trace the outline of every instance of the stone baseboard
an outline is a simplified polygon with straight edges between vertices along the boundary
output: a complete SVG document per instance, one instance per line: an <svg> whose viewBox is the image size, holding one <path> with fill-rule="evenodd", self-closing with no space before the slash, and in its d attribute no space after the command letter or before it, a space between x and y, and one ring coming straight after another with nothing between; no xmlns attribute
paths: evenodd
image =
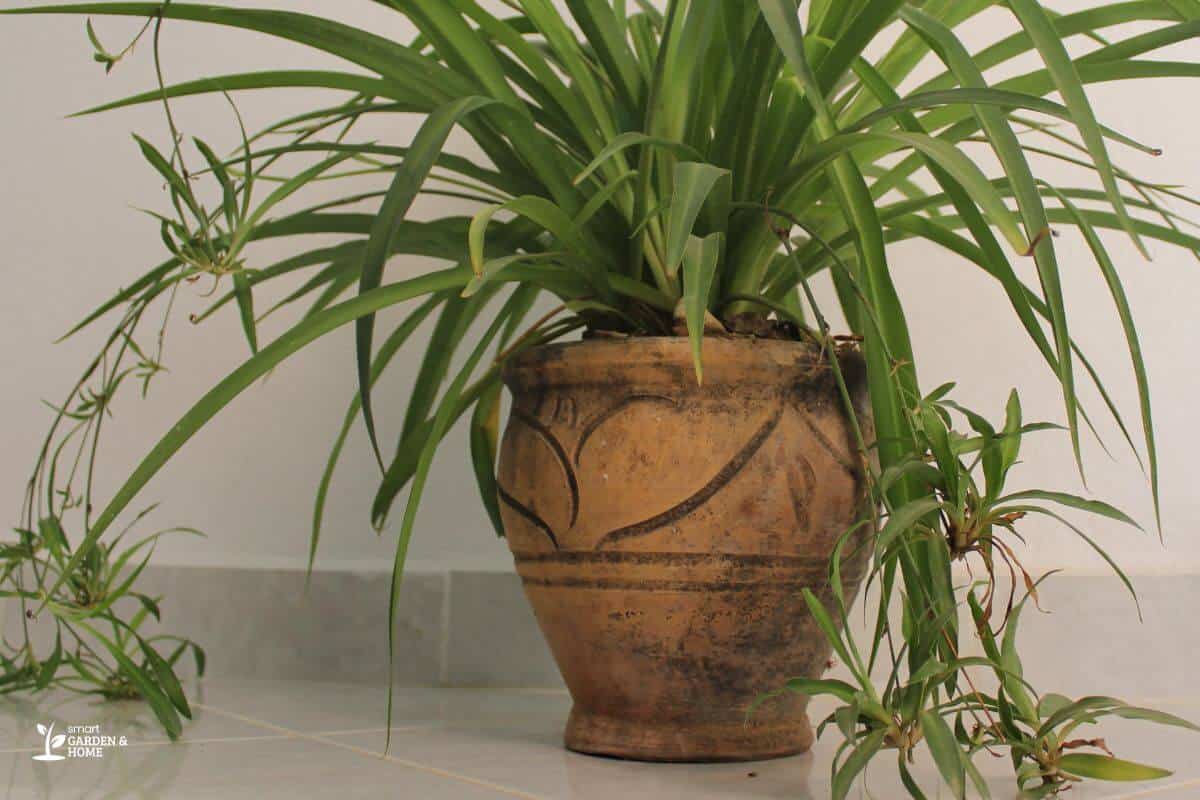
<svg viewBox="0 0 1200 800"><path fill-rule="evenodd" d="M307 588L303 570L150 566L139 583L141 592L162 596L163 630L195 639L207 650L210 677L305 680L381 685L387 677L387 602L390 578L386 573L315 571ZM1020 639L1027 675L1046 690L1138 696L1200 694L1196 663L1190 659L1155 657L1162 652L1200 654L1200 628L1193 620L1200 603L1200 575L1135 576L1144 619L1141 623L1131 598L1114 576L1060 575L1049 579L1041 592L1044 614L1031 607L1023 614ZM444 574L416 573L405 576L396 621L395 682L399 686L562 687L562 683L516 577L508 572L452 571ZM866 630L860 609L851 615L853 627Z"/></svg>

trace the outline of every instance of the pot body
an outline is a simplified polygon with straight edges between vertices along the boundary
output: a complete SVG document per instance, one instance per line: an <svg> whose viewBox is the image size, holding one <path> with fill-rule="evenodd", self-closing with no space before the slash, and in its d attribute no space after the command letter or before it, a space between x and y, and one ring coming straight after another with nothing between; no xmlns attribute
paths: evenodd
<svg viewBox="0 0 1200 800"><path fill-rule="evenodd" d="M704 383L697 383L686 338L593 339L535 348L510 361L503 374L514 401L501 449L497 476L503 525L523 586L575 703L564 736L568 749L645 760L676 761L751 760L803 752L814 739L805 711L808 698L787 692L763 704L746 723L747 705L795 676L816 677L825 670L831 649L809 614L800 589L808 587L829 605L828 559L838 539L864 511L865 485L852 432L830 368L797 342L707 337L704 342ZM862 361L854 354L840 359L864 426L867 419ZM865 569L866 547L843 563L843 582L849 603Z"/></svg>

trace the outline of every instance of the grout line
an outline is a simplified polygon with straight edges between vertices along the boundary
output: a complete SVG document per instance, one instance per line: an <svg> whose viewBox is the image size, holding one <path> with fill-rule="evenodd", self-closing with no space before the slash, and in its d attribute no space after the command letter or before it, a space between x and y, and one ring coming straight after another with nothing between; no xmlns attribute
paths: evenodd
<svg viewBox="0 0 1200 800"><path fill-rule="evenodd" d="M195 703L193 705L214 713L277 731L289 737L312 741L352 752L375 759L383 760L440 777L470 784L524 800L545 800L542 797L488 781L463 775L422 763L399 758L385 753L379 753L317 734L308 734L278 725L207 705Z"/></svg>
<svg viewBox="0 0 1200 800"><path fill-rule="evenodd" d="M450 633L451 617L451 593L453 589L453 583L450 571L446 571L443 576L442 608L440 610L439 672L439 683L443 686L448 685L449 675Z"/></svg>
<svg viewBox="0 0 1200 800"><path fill-rule="evenodd" d="M142 742L129 742L126 747L139 747L168 746L176 744L184 745L199 744L208 744L228 742L245 742L286 739L290 737L280 734L266 734L255 736L213 737L199 739L189 738L174 742L167 740L158 740Z"/></svg>
<svg viewBox="0 0 1200 800"><path fill-rule="evenodd" d="M1144 789L1129 794L1125 794L1114 797L1113 800L1131 800L1134 798L1148 797L1172 790L1191 787L1200 787L1200 779L1194 779L1179 783L1172 783Z"/></svg>
<svg viewBox="0 0 1200 800"><path fill-rule="evenodd" d="M489 781L475 778L417 762L399 758L321 736L314 735L304 737L324 744L343 749L369 757L384 760L435 775L444 778L460 781L524 800L544 800L539 796Z"/></svg>
<svg viewBox="0 0 1200 800"><path fill-rule="evenodd" d="M177 744L183 746L194 744L204 744L234 742L246 742L287 739L292 737L281 734L270 734L272 735L248 736L214 737L199 739L190 738L182 740L176 743L168 740L153 740L138 742L129 742L120 748L143 748L167 746ZM11 754L34 753L40 752L41 748L26 748L0 749L0 754L6 755Z"/></svg>
<svg viewBox="0 0 1200 800"><path fill-rule="evenodd" d="M311 735L320 736L343 736L376 733L386 733L389 729L384 727L376 726L366 728L314 731ZM409 732L439 729L444 725L439 721L428 721L409 725L395 726L390 727L391 732Z"/></svg>

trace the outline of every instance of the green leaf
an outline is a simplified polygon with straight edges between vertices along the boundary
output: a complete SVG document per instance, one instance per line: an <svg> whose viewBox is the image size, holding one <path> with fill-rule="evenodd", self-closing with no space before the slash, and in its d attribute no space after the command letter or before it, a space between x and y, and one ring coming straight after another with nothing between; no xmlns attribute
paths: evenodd
<svg viewBox="0 0 1200 800"><path fill-rule="evenodd" d="M1028 490L1007 495L1001 498L996 502L1001 503L1019 502L1031 500L1042 500L1085 511L1124 523L1141 529L1137 522L1123 512L1108 504L1101 501L1091 500L1067 493L1038 490Z"/></svg>
<svg viewBox="0 0 1200 800"><path fill-rule="evenodd" d="M890 149L912 149L929 158L964 188L987 216L1000 229L1017 253L1028 253L1030 244L1001 196L977 165L955 146L935 137L903 131L870 131L839 134L807 150L803 159L795 165L781 181L785 185L801 184L811 179L826 164L865 145L874 144Z"/></svg>
<svg viewBox="0 0 1200 800"><path fill-rule="evenodd" d="M481 315L500 287L492 284L470 298L448 298L443 305L422 356L420 366L414 378L400 433L401 440L407 437L426 420L451 367L451 362L463 341L470 327Z"/></svg>
<svg viewBox="0 0 1200 800"><path fill-rule="evenodd" d="M51 654L41 665L35 683L35 689L40 691L48 687L55 676L62 661L63 654L61 636L61 632L56 632L55 645Z"/></svg>
<svg viewBox="0 0 1200 800"><path fill-rule="evenodd" d="M809 588L803 588L803 595L810 612L815 622L843 663L853 669L854 662L851 658L835 625L821 601Z"/></svg>
<svg viewBox="0 0 1200 800"><path fill-rule="evenodd" d="M164 98L169 99L213 93L276 88L303 88L344 90L367 96L376 96L411 101L417 99L397 83L367 76L328 71L302 70L275 70L208 77L151 90L73 113L71 117L85 116L146 103L161 103Z"/></svg>
<svg viewBox="0 0 1200 800"><path fill-rule="evenodd" d="M325 507L334 472L353 423L359 413L360 399L357 391L344 417L342 425L332 447L320 480L315 497L306 578L311 576L319 543ZM444 298L434 294L422 303L397 326L381 346L373 359L371 379L375 383L412 334Z"/></svg>
<svg viewBox="0 0 1200 800"><path fill-rule="evenodd" d="M1079 209L1057 190L1049 187L1059 199L1063 206L1071 215L1076 225L1083 234L1106 280L1120 319L1125 336L1137 387L1149 467L1149 475L1157 525L1161 541L1162 533L1157 450L1155 439L1148 379L1139 339L1126 295L1118 273L1097 233Z"/></svg>
<svg viewBox="0 0 1200 800"><path fill-rule="evenodd" d="M104 646L119 667L122 675L130 680L150 706L171 740L176 740L182 732L182 725L175 707L151 677L144 669L133 662L121 647L85 621L78 621L76 624L85 630Z"/></svg>
<svg viewBox="0 0 1200 800"><path fill-rule="evenodd" d="M786 692L806 695L810 697L817 697L827 695L835 697L845 703L852 705L856 703L857 690L852 686L842 681L834 679L818 679L792 678L787 681L782 689L777 690L760 695L747 706L747 718L753 715L757 709L772 699ZM857 711L853 716L857 719Z"/></svg>
<svg viewBox="0 0 1200 800"><path fill-rule="evenodd" d="M388 620L389 684L387 711L388 743L390 743L393 696L396 620L403 571L419 505L437 447L456 415L460 400L473 371L513 312L526 306L523 294L516 291L506 302L504 307L481 337L439 404L433 420L431 429L417 461L397 541L392 569Z"/></svg>
<svg viewBox="0 0 1200 800"><path fill-rule="evenodd" d="M553 251L542 253L517 253L512 255L490 259L483 263L479 272L475 274L462 291L462 298L468 298L474 295L513 265L522 263L529 264L544 261L560 261L569 258L571 254L566 251Z"/></svg>
<svg viewBox="0 0 1200 800"><path fill-rule="evenodd" d="M921 407L921 429L929 441L931 450L943 481L949 505L957 510L964 501L966 488L960 479L965 477L965 472L954 452L950 440L950 432L946 423L938 413L936 406L926 404Z"/></svg>
<svg viewBox="0 0 1200 800"><path fill-rule="evenodd" d="M1003 109L1026 109L1069 122L1074 122L1075 118L1071 110L1060 104L1032 94L984 87L971 87L918 93L906 96L863 117L843 129L844 133L866 129L905 110L932 108L947 105L982 105L997 106ZM1101 124L1100 130L1106 137L1151 155L1159 155L1161 151L1157 148L1140 142Z"/></svg>
<svg viewBox="0 0 1200 800"><path fill-rule="evenodd" d="M668 276L675 277L685 257L685 250L695 246L690 243L697 220L706 200L719 180L730 175L727 170L708 164L692 162L682 162L674 166L674 188L668 215L665 266ZM703 250L706 258L710 250L707 245ZM715 260L709 268L715 270L716 264ZM703 298L707 305L707 292ZM719 247L715 250L719 255Z"/></svg>
<svg viewBox="0 0 1200 800"><path fill-rule="evenodd" d="M1160 779L1174 774L1168 770L1102 755L1082 753L1070 753L1062 756L1059 761L1059 768L1066 772L1087 778L1110 781L1143 781Z"/></svg>
<svg viewBox="0 0 1200 800"><path fill-rule="evenodd" d="M429 96L457 92L460 96L469 93L470 82L442 65L384 37L321 17L279 10L249 9L176 2L106 2L50 5L38 7L0 10L1 14L86 14L128 16L150 18L159 15L165 18L187 20L255 31L306 45L348 60Z"/></svg>
<svg viewBox="0 0 1200 800"><path fill-rule="evenodd" d="M157 443L96 517L85 538L47 594L53 596L69 576L74 574L84 556L142 488L195 433L243 391L281 362L316 339L352 321L383 308L426 294L463 286L467 276L459 269L447 269L370 291L309 317L263 348L205 394Z"/></svg>
<svg viewBox="0 0 1200 800"><path fill-rule="evenodd" d="M238 228L230 241L229 250L230 254L237 254L251 237L269 210L273 208L329 170L353 156L353 152L343 152L334 155L306 169L282 183L250 213Z"/></svg>
<svg viewBox="0 0 1200 800"><path fill-rule="evenodd" d="M1044 240L1039 247L1036 240L1048 231L1046 214L1029 165L1021 145L1006 116L993 107L972 105L972 110L1010 181L1025 227L1025 233L1034 241L1033 253L1051 321L1056 349L1056 370L1061 384L1075 458L1081 473L1083 468L1079 442L1074 379L1072 369L1070 340L1060 277L1053 244ZM964 46L952 32L932 18L913 8L906 8L901 14L906 23L915 28L931 45L964 87L976 89L988 88L985 79Z"/></svg>
<svg viewBox="0 0 1200 800"><path fill-rule="evenodd" d="M911 673L909 680L909 684L919 684L940 674L946 669L946 665L940 661L935 657L931 657L920 667Z"/></svg>
<svg viewBox="0 0 1200 800"><path fill-rule="evenodd" d="M702 160L703 156L692 147L684 143L635 131L631 131L615 136L573 180L576 185L580 185L598 169L619 153L631 147L660 148L694 160Z"/></svg>
<svg viewBox="0 0 1200 800"><path fill-rule="evenodd" d="M630 108L635 107L646 89L635 57L624 34L621 17L611 3L606 0L567 0L568 7L605 70L610 85L617 87L623 102Z"/></svg>
<svg viewBox="0 0 1200 800"><path fill-rule="evenodd" d="M832 696L846 703L852 702L857 692L855 688L846 682L834 679L817 679L793 678L786 681L785 688L790 692L807 695L811 697L826 695Z"/></svg>
<svg viewBox="0 0 1200 800"><path fill-rule="evenodd" d="M860 740L843 763L839 767L835 762L831 790L831 800L845 800L849 793L854 781L881 748L887 730L879 729L867 735Z"/></svg>
<svg viewBox="0 0 1200 800"><path fill-rule="evenodd" d="M708 303L722 247L722 234L714 233L701 239L695 236L688 236L683 257L684 288L683 298L688 332L698 384L703 382L702 363L702 340Z"/></svg>
<svg viewBox="0 0 1200 800"><path fill-rule="evenodd" d="M1050 516L1070 529L1083 540L1108 563L1129 592L1134 601L1140 620L1141 616L1140 602L1131 580L1112 557L1091 537L1086 534L1078 527L1060 515L1043 508L1035 506L1020 505L1004 508Z"/></svg>
<svg viewBox="0 0 1200 800"><path fill-rule="evenodd" d="M515 198L500 204L485 207L472 218L468 233L468 242L471 267L477 276L483 276L486 266L486 232L496 214L507 211L527 219L556 237L563 246L578 256L571 261L578 264L580 259L586 259L590 265L594 256L593 249L589 245L583 231L569 214L551 201L538 196L529 195ZM606 277L600 271L582 267L582 276L597 287L598 291L607 291Z"/></svg>
<svg viewBox="0 0 1200 800"><path fill-rule="evenodd" d="M1018 393L1014 388L1010 393L1006 405L1006 417L1001 444L1003 473L1007 473L1018 457L1021 438L1018 434L1021 428L1022 412Z"/></svg>
<svg viewBox="0 0 1200 800"><path fill-rule="evenodd" d="M495 474L500 424L500 397L502 386L498 381L493 383L476 404L471 420L469 431L470 452L473 471L483 504L494 530L498 536L505 536L500 511Z"/></svg>
<svg viewBox="0 0 1200 800"><path fill-rule="evenodd" d="M1152 709L1130 706L1119 706L1105 711L1107 715L1123 718L1146 721L1173 727L1178 727L1193 731L1200 732L1200 726L1178 716Z"/></svg>
<svg viewBox="0 0 1200 800"><path fill-rule="evenodd" d="M1089 719L1100 712L1127 705L1124 701L1112 697L1102 696L1087 696L1071 702L1065 705L1054 703L1057 707L1049 716L1045 717L1036 732L1038 738L1044 737L1060 725L1073 720Z"/></svg>
<svg viewBox="0 0 1200 800"><path fill-rule="evenodd" d="M60 521L56 516L50 516L39 520L38 531L49 552L56 560L60 560L66 554L70 553L70 547Z"/></svg>
<svg viewBox="0 0 1200 800"><path fill-rule="evenodd" d="M1120 193L1099 125L1083 87L1081 77L1063 43L1056 33L1045 9L1035 0L1008 0L1009 7L1030 36L1043 59L1055 86L1072 114L1084 143L1097 166L1108 198L1123 226L1144 257L1149 256L1130 219Z"/></svg>
<svg viewBox="0 0 1200 800"><path fill-rule="evenodd" d="M473 470L482 501L497 536L505 536L498 502L498 487L495 476L500 430L500 397L503 383L498 379L491 382L476 402L469 430L470 451ZM514 305L498 341L497 348L501 353L515 335L518 327L523 321L539 292L536 286L522 286L513 291L521 298Z"/></svg>
<svg viewBox="0 0 1200 800"><path fill-rule="evenodd" d="M238 208L237 197L233 181L221 159L215 154L207 144L198 138L194 138L193 142L208 164L212 173L222 188L222 207L227 223L231 229L236 227Z"/></svg>
<svg viewBox="0 0 1200 800"><path fill-rule="evenodd" d="M135 134L133 136L147 162L165 179L174 196L181 198L195 217L199 219L206 219L207 215L203 212L188 183L165 157L151 144L139 136Z"/></svg>
<svg viewBox="0 0 1200 800"><path fill-rule="evenodd" d="M186 718L191 719L192 713L184 692L170 664L148 643L138 637L138 642L160 685L173 706Z"/></svg>
<svg viewBox="0 0 1200 800"><path fill-rule="evenodd" d="M836 183L847 227L856 233L855 247L864 273L862 283L869 305L882 318L878 328L862 325L868 366L868 380L882 464L885 469L903 456L904 443L911 439L911 432L893 375L898 374L901 383L913 389L916 375L900 361L912 365L911 343L901 304L888 270L881 228L876 209L856 164L848 158L839 158L835 163L833 179ZM785 0L758 0L762 13L787 60L805 88L805 96L816 114L818 135L827 140L837 135L837 129L804 51L804 39L794 6ZM862 313L852 302L846 312L853 320ZM735 280L734 290L741 290L740 275ZM832 152L850 150L849 144Z"/></svg>
<svg viewBox="0 0 1200 800"><path fill-rule="evenodd" d="M1043 694L1037 707L1038 716L1042 718L1048 717L1068 706L1073 702L1070 698L1060 694L1052 693Z"/></svg>
<svg viewBox="0 0 1200 800"><path fill-rule="evenodd" d="M966 772L963 762L964 757L954 736L953 732L942 717L936 711L923 711L920 716L923 734L932 754L939 772L955 798L965 798L966 782Z"/></svg>
<svg viewBox="0 0 1200 800"><path fill-rule="evenodd" d="M233 280L238 307L243 329L252 353L256 353L258 349L258 344L252 293L248 279L244 271L239 269L233 273Z"/></svg>
<svg viewBox="0 0 1200 800"><path fill-rule="evenodd" d="M876 539L876 553L882 553L898 538L906 534L925 517L942 508L943 504L935 497L925 496L897 508L892 511L888 516Z"/></svg>
<svg viewBox="0 0 1200 800"><path fill-rule="evenodd" d="M385 261L395 248L394 237L429 174L452 129L466 116L479 109L496 103L493 99L469 96L442 106L427 117L417 134L407 156L396 173L371 228L371 232L364 252L359 285L360 295L369 292L380 286ZM371 444L381 468L383 464L377 438L371 404L370 368L374 327L374 313L369 313L356 322L356 353L362 414Z"/></svg>

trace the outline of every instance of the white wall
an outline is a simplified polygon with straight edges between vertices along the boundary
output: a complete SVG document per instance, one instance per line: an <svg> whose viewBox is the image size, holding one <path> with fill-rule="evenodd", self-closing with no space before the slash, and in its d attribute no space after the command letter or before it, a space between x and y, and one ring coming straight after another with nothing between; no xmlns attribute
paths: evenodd
<svg viewBox="0 0 1200 800"><path fill-rule="evenodd" d="M102 299L162 257L155 224L129 206L162 207L162 191L128 136L135 129L161 144L166 138L159 108L145 107L75 121L62 118L71 111L153 86L149 39L109 77L93 61L78 18L0 19L3 188L0 192L0 251L6 263L6 290L0 297L0 355L6 387L0 401L5 458L0 465L0 501L12 520L17 520L24 483L51 415L39 401L60 398L100 339L101 327L57 346L53 340ZM192 524L209 532L207 541L180 537L161 543L158 563L302 564L306 556L312 497L325 457L355 385L352 333L344 329L317 343L239 399L190 444L144 493L141 504L163 500L155 519L164 524ZM1192 488L1191 460L1198 438L1191 413L1200 383L1195 367L1197 261L1187 253L1154 244L1154 263L1143 263L1122 236L1107 236L1140 323L1160 437L1166 548L1152 536L1101 523L1088 526L1130 569L1146 573L1200 569L1200 502ZM959 380L959 400L997 416L1009 387L1020 384L1029 417L1059 419L1061 405L1050 375L1021 333L999 290L969 265L929 246L905 244L891 251L918 350L923 386ZM246 356L234 309L197 328L184 319L206 305L199 285L183 293L166 348L169 374L158 380L146 402L129 393L119 402L103 454L107 480L97 493L103 499L186 407ZM1167 152L1157 160L1118 148L1119 161L1147 177L1195 186L1200 155L1194 147L1197 84L1175 80L1093 87L1090 93L1108 123ZM506 568L507 550L494 538L478 505L460 431L438 457L411 553L415 567ZM163 46L168 80L269 68L338 68L336 60L262 36L168 22ZM1137 411L1127 357L1103 282L1078 236L1066 230L1057 242L1069 293L1074 331L1136 427ZM358 429L335 482L319 565L388 568L395 526L378 539L367 523L367 510L378 474ZM1090 490L1151 522L1146 482L1111 424L1099 425L1117 460L1087 442ZM1027 443L1024 481L1030 485L1080 491L1065 437L1045 433ZM1104 565L1071 535L1034 522L1028 526L1031 565L1095 571ZM225 102L210 98L175 104L185 133L229 146L237 137ZM335 4L305 0L286 7L335 15L384 35L408 37L412 31L398 16L365 1L331 11ZM312 93L292 91L242 94L238 103L252 128L312 104ZM384 431L396 431L416 361L413 349L376 397ZM132 21L101 19L96 24L103 40L115 47L133 28ZM369 135L404 144L414 127L393 122ZM387 276L393 280L428 265L393 262ZM255 250L257 267L288 252L277 247ZM975 27L975 34L989 38L997 15ZM1197 57L1195 46L1180 47L1175 57ZM1057 4L1064 12L1086 4L1076 0ZM1100 403L1090 394L1088 406L1102 420ZM281 318L266 328L271 336L283 330ZM1063 180L1070 175L1048 168L1046 176Z"/></svg>

